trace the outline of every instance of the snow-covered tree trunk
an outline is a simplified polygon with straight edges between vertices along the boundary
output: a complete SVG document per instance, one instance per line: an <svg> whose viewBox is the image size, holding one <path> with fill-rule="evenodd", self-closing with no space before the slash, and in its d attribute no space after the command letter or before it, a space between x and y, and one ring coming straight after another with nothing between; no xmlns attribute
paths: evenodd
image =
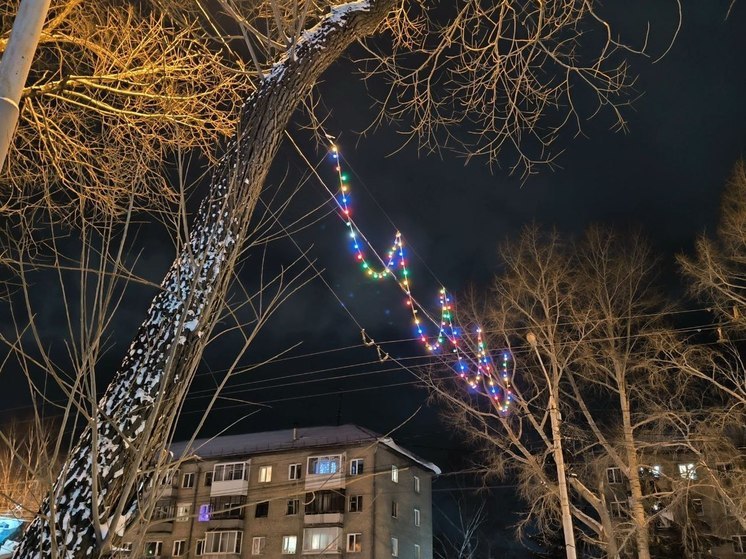
<svg viewBox="0 0 746 559"><path fill-rule="evenodd" d="M332 12L309 31L272 69L245 104L237 133L214 173L210 192L201 206L189 238L170 269L113 381L91 414L90 421L56 481L53 494L47 498L14 555L15 559L43 557L85 558L101 556L110 545L109 529L121 525L121 519L134 513L138 495L145 487L148 475L137 475L158 463L208 336L218 317L225 292L248 229L250 218L287 124L299 101L305 97L322 72L354 41L373 32L394 5L396 0L359 0L332 8Z"/></svg>

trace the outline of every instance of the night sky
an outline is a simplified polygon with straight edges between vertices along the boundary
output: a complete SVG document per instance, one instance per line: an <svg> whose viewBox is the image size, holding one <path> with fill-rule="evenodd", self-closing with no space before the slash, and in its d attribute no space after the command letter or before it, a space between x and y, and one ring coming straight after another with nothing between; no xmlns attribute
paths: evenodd
<svg viewBox="0 0 746 559"><path fill-rule="evenodd" d="M746 9L739 1L726 21L727 1L685 0L681 33L669 54L658 63L642 57L631 57L632 69L640 74L634 89L640 96L626 112L629 133L611 133L605 114L585 125L586 138L563 138L558 171L544 171L525 182L475 160L467 166L457 156L419 157L414 145L392 154L403 140L394 128L384 128L362 139L355 133L368 126L375 111L352 62L344 61L328 71L319 90L330 112L325 129L338 136L355 196L355 219L381 254L386 251L397 228L414 254L410 257L413 289L418 300L437 312L437 291L441 283L458 296L470 287L485 289L498 269L497 246L532 221L570 233L579 233L592 222L642 229L668 264L677 252L690 250L696 235L715 226L720 193L732 167L746 149ZM427 404L427 392L413 386L414 376L391 362L380 363L373 348L362 347L360 329L350 315L379 343L404 364L423 364L421 347L409 340L413 333L402 295L392 284L372 284L362 277L349 249L343 222L331 213L292 237L315 261L326 282L347 308L346 312L324 282L315 278L282 307L241 363L254 363L296 344L302 344L274 365L236 376L201 434L210 435L226 428L233 432L353 422L386 434L414 415L392 435L407 447L449 470L463 465L451 457L458 444L438 420L437 409ZM181 435L188 436L208 401L204 396L235 353L238 337L226 336L209 348L184 414ZM112 347L99 367L101 379L108 379L145 312L150 292L135 290L117 317ZM141 255L136 269L154 281L159 281L173 256L167 236L145 229L140 234ZM286 175L284 190L297 183L307 166L288 144L277 158L270 182L276 187ZM675 24L674 3L654 3L651 58L659 55ZM282 222L286 226L306 209L328 202L328 195L314 178L305 183ZM44 335L53 343L63 314L53 295L46 295L40 317ZM299 257L295 243L285 240L268 245L265 261L272 270ZM0 394L4 417L22 414L23 397L8 390ZM297 125L290 132L314 164L324 156ZM262 250L251 250L240 277L253 286ZM630 9L628 32L641 37L640 16ZM329 185L334 186L332 164L328 160L318 169ZM677 285L672 264L670 286Z"/></svg>

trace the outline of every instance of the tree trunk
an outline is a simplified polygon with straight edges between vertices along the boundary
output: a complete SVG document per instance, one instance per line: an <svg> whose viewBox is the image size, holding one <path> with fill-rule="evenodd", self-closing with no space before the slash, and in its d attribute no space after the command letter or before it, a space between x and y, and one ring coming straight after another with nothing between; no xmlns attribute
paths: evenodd
<svg viewBox="0 0 746 559"><path fill-rule="evenodd" d="M624 444L628 469L628 475L631 497L631 514L635 529L635 536L639 559L650 559L649 529L643 503L643 497L639 471L639 464L631 420L630 404L623 372L617 372L617 378L619 393L620 405L622 412Z"/></svg>
<svg viewBox="0 0 746 559"><path fill-rule="evenodd" d="M21 95L27 79L51 0L23 0L20 5L4 52L0 61L0 170L2 170L16 127L19 115L19 106Z"/></svg>
<svg viewBox="0 0 746 559"><path fill-rule="evenodd" d="M209 335L220 313L221 303L249 226L251 216L287 124L296 107L322 73L353 41L372 33L394 5L396 0L360 0L336 7L295 46L295 50L279 61L244 105L238 131L213 175L210 192L201 205L189 238L167 274L121 366L95 410L91 412L92 419L71 454L55 484L53 495L46 499L13 556L18 559L58 556L71 559L99 557L110 544L109 532L137 510L136 495L144 490L149 476L138 474L163 459L161 455Z"/></svg>

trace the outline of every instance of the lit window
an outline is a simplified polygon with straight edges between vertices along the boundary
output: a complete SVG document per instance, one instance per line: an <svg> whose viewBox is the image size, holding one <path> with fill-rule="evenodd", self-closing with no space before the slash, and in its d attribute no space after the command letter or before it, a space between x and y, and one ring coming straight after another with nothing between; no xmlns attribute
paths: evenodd
<svg viewBox="0 0 746 559"><path fill-rule="evenodd" d="M421 559L421 548L419 544L414 544L414 559Z"/></svg>
<svg viewBox="0 0 746 559"><path fill-rule="evenodd" d="M282 543L282 554L295 554L297 549L297 536L293 535L291 536L283 536Z"/></svg>
<svg viewBox="0 0 746 559"><path fill-rule="evenodd" d="M414 508L414 525L418 527L421 525L421 516L420 509L416 508Z"/></svg>
<svg viewBox="0 0 746 559"><path fill-rule="evenodd" d="M342 529L338 527L320 527L316 528L310 528L304 529L303 542L303 552L334 553L341 551Z"/></svg>
<svg viewBox="0 0 746 559"><path fill-rule="evenodd" d="M397 501L392 501L391 506L391 516L394 518L398 518L399 514L399 505Z"/></svg>
<svg viewBox="0 0 746 559"><path fill-rule="evenodd" d="M176 557L184 555L186 544L185 540L177 540L173 542L172 556Z"/></svg>
<svg viewBox="0 0 746 559"><path fill-rule="evenodd" d="M329 475L337 473L340 470L341 456L338 455L334 456L324 456L310 457L308 460L308 473L311 475Z"/></svg>
<svg viewBox="0 0 746 559"><path fill-rule="evenodd" d="M269 501L264 501L256 504L255 513L255 518L263 518L268 516L269 505Z"/></svg>
<svg viewBox="0 0 746 559"><path fill-rule="evenodd" d="M350 461L350 475L354 476L355 475L359 475L363 474L364 466L364 459L354 459Z"/></svg>
<svg viewBox="0 0 746 559"><path fill-rule="evenodd" d="M252 542L252 546L251 555L258 555L263 554L265 549L266 543L266 537L262 536L257 537L253 537Z"/></svg>
<svg viewBox="0 0 746 559"><path fill-rule="evenodd" d="M193 473L185 473L182 478L182 488L190 488L194 487L195 474Z"/></svg>
<svg viewBox="0 0 746 559"><path fill-rule="evenodd" d="M300 503L299 499L289 499L287 502L287 506L286 515L297 515L299 512L299 503Z"/></svg>
<svg viewBox="0 0 746 559"><path fill-rule="evenodd" d="M391 479L394 483L398 483L399 479L399 470L397 466L392 464L391 469Z"/></svg>
<svg viewBox="0 0 746 559"><path fill-rule="evenodd" d="M215 531L213 532L207 532L204 545L204 554L220 554L241 553L242 532L238 531Z"/></svg>
<svg viewBox="0 0 746 559"><path fill-rule="evenodd" d="M611 484L621 484L623 479L621 469L617 467L611 467L606 469L606 473L607 481Z"/></svg>
<svg viewBox="0 0 746 559"><path fill-rule="evenodd" d="M414 492L418 494L421 492L420 478L418 476L414 476L413 479L414 488Z"/></svg>
<svg viewBox="0 0 746 559"><path fill-rule="evenodd" d="M288 480L297 480L301 479L301 475L302 465L300 464L290 464L288 472Z"/></svg>
<svg viewBox="0 0 746 559"><path fill-rule="evenodd" d="M267 483L271 482L272 474L272 466L261 466L259 469L259 483Z"/></svg>
<svg viewBox="0 0 746 559"><path fill-rule="evenodd" d="M734 551L737 553L742 554L746 553L746 535L734 535L733 538Z"/></svg>
<svg viewBox="0 0 746 559"><path fill-rule="evenodd" d="M347 552L361 552L362 550L361 540L363 535L359 533L351 533L347 535Z"/></svg>
<svg viewBox="0 0 746 559"><path fill-rule="evenodd" d="M213 476L213 482L217 482L239 480L246 480L246 464L242 462L240 463L219 464L215 466Z"/></svg>
<svg viewBox="0 0 746 559"><path fill-rule="evenodd" d="M392 557L398 557L399 553L398 538L392 536L391 541L391 553Z"/></svg>
<svg viewBox="0 0 746 559"><path fill-rule="evenodd" d="M211 515L211 508L209 504L203 504L199 506L198 522L209 522Z"/></svg>
<svg viewBox="0 0 746 559"><path fill-rule="evenodd" d="M191 515L192 508L191 504L187 503L182 503L177 505L176 510L176 516L175 520L178 522L185 522L189 520Z"/></svg>
<svg viewBox="0 0 746 559"><path fill-rule="evenodd" d="M678 467L679 473L681 478L691 480L696 480L697 478L696 466L692 463L687 463L683 464L679 464Z"/></svg>
<svg viewBox="0 0 746 559"><path fill-rule="evenodd" d="M144 553L144 557L157 557L161 555L162 549L162 541L152 541L150 542L146 542L143 549Z"/></svg>
<svg viewBox="0 0 746 559"><path fill-rule="evenodd" d="M349 498L349 506L348 508L349 512L362 512L363 506L363 495L351 495Z"/></svg>

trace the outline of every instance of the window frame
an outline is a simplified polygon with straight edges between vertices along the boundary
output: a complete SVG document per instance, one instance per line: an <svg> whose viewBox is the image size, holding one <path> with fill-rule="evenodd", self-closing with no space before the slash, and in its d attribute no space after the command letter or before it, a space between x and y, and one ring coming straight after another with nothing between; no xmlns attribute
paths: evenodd
<svg viewBox="0 0 746 559"><path fill-rule="evenodd" d="M175 540L172 545L172 553L171 553L173 557L179 557L184 555L186 550L186 540ZM177 545L179 549L177 551Z"/></svg>
<svg viewBox="0 0 746 559"><path fill-rule="evenodd" d="M223 463L215 464L213 468L213 474L212 483L231 481L248 481L248 470L246 462L227 462ZM241 477L236 477L235 473L240 465L242 472ZM225 473L229 467L231 473L229 478L226 478ZM221 473L220 477L218 473L219 469Z"/></svg>
<svg viewBox="0 0 746 559"><path fill-rule="evenodd" d="M363 495L350 495L348 498L348 513L359 513L363 511ZM355 503L354 510L353 509L353 503Z"/></svg>
<svg viewBox="0 0 746 559"><path fill-rule="evenodd" d="M691 462L687 463L681 463L677 464L679 476L683 479L694 481L698 479L696 464Z"/></svg>
<svg viewBox="0 0 746 559"><path fill-rule="evenodd" d="M264 501L260 501L256 503L255 508L255 513L254 518L268 518L269 514L269 499ZM260 515L260 511L262 511L265 513Z"/></svg>
<svg viewBox="0 0 746 559"><path fill-rule="evenodd" d="M302 476L302 463L293 463L288 466L288 480L300 480Z"/></svg>
<svg viewBox="0 0 746 559"><path fill-rule="evenodd" d="M420 494L421 492L421 481L419 476L415 475L413 477L413 489L415 494Z"/></svg>
<svg viewBox="0 0 746 559"><path fill-rule="evenodd" d="M296 516L300 514L300 499L296 498L288 499L286 505L286 512L285 516ZM291 512L291 508L293 511L295 512ZM292 502L292 507L291 505Z"/></svg>
<svg viewBox="0 0 746 559"><path fill-rule="evenodd" d="M182 474L182 479L181 488L185 489L188 488L193 488L195 484L195 472L186 472Z"/></svg>
<svg viewBox="0 0 746 559"><path fill-rule="evenodd" d="M394 483L399 483L399 469L397 465L392 464L391 469L391 481Z"/></svg>
<svg viewBox="0 0 746 559"><path fill-rule="evenodd" d="M206 532L204 542L204 550L203 555L217 555L240 554L242 549L243 531L241 530L217 530ZM221 550L223 542L223 537L228 538L228 534L234 534L232 550L226 548L226 550ZM215 537L218 536L218 549L215 551L209 547L209 543L215 543Z"/></svg>
<svg viewBox="0 0 746 559"><path fill-rule="evenodd" d="M290 555L297 554L297 543L298 535L283 535L282 538L282 542L281 555ZM285 544L291 541L293 542L292 551L288 549L290 548Z"/></svg>
<svg viewBox="0 0 746 559"><path fill-rule="evenodd" d="M246 506L246 497L242 495L222 495L210 498L209 509L209 517L211 520L234 519L244 519Z"/></svg>
<svg viewBox="0 0 746 559"><path fill-rule="evenodd" d="M623 474L620 467L608 467L605 471L606 478L607 482L611 485L619 485L623 483Z"/></svg>
<svg viewBox="0 0 746 559"><path fill-rule="evenodd" d="M302 553L307 554L336 554L343 549L342 540L343 542L343 532L341 527L325 526L327 527L314 527L304 528L303 533ZM311 545L316 534L320 536L322 535L330 541L324 546L315 547Z"/></svg>
<svg viewBox="0 0 746 559"><path fill-rule="evenodd" d="M421 559L421 546L418 544L414 544L414 559Z"/></svg>
<svg viewBox="0 0 746 559"><path fill-rule="evenodd" d="M143 558L154 557L159 557L163 555L162 551L163 549L163 542L160 540L150 540L152 541L147 541L143 547ZM156 553L148 554L148 548L151 544L155 546Z"/></svg>
<svg viewBox="0 0 746 559"><path fill-rule="evenodd" d="M392 536L391 539L391 556L394 557L399 557L399 542L398 537Z"/></svg>
<svg viewBox="0 0 746 559"><path fill-rule="evenodd" d="M175 505L174 522L185 522L189 521L192 516L192 503L188 502L180 502Z"/></svg>
<svg viewBox="0 0 746 559"><path fill-rule="evenodd" d="M391 517L395 519L399 519L399 505L398 501L392 499L391 504Z"/></svg>
<svg viewBox="0 0 746 559"><path fill-rule="evenodd" d="M271 483L272 477L272 465L263 465L258 467L258 483Z"/></svg>
<svg viewBox="0 0 746 559"><path fill-rule="evenodd" d="M346 553L362 553L362 533L358 532L353 533L348 533L346 540Z"/></svg>
<svg viewBox="0 0 746 559"><path fill-rule="evenodd" d="M414 524L417 528L421 526L421 511L419 508L415 507L413 510L413 516Z"/></svg>
<svg viewBox="0 0 746 559"><path fill-rule="evenodd" d="M260 555L264 554L266 547L266 536L254 536L252 538L251 555L253 556Z"/></svg>
<svg viewBox="0 0 746 559"><path fill-rule="evenodd" d="M200 556L204 555L204 552L206 544L206 538L196 539L195 550L195 556Z"/></svg>
<svg viewBox="0 0 746 559"><path fill-rule="evenodd" d="M341 454L329 454L327 455L321 455L309 456L307 459L307 476L330 476L339 474L342 469L343 462ZM312 470L311 464L314 463L315 466L323 462L328 462L330 466L330 471L326 472L317 472ZM336 464L336 467L331 465ZM315 467L314 469L319 469Z"/></svg>
<svg viewBox="0 0 746 559"><path fill-rule="evenodd" d="M364 474L364 458L355 458L350 460L349 465L349 476L358 476Z"/></svg>

